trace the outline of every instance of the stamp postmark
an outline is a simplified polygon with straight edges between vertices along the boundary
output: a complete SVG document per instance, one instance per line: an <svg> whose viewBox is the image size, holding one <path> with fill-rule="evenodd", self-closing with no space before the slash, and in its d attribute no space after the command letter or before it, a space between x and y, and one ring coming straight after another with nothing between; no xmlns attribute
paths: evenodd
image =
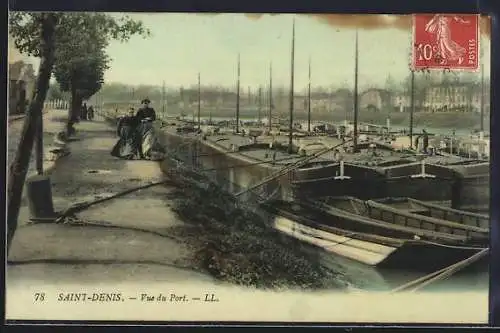
<svg viewBox="0 0 500 333"><path fill-rule="evenodd" d="M474 14L463 15L447 14L415 14L413 18L413 44L412 69L416 70L427 69L434 69L465 70L474 71L479 68L479 23L478 15Z"/></svg>

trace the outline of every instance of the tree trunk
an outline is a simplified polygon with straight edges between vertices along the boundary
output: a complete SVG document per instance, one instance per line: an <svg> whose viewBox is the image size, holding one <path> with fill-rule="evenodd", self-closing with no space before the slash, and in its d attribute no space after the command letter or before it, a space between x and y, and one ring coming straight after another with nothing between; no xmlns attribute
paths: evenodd
<svg viewBox="0 0 500 333"><path fill-rule="evenodd" d="M17 228L17 223L21 202L23 189L28 169L35 136L37 121L42 120L42 111L48 88L54 62L54 33L57 22L56 14L51 13L42 15L41 26L41 58L35 87L29 108L29 111L25 119L15 158L10 165L8 187L7 230L7 255L10 248L14 234Z"/></svg>
<svg viewBox="0 0 500 333"><path fill-rule="evenodd" d="M74 125L78 120L80 114L79 114L81 109L82 99L78 96L75 85L71 82L71 91L70 89L71 96L70 105L68 114L67 131L67 135L68 137L72 136L75 132Z"/></svg>

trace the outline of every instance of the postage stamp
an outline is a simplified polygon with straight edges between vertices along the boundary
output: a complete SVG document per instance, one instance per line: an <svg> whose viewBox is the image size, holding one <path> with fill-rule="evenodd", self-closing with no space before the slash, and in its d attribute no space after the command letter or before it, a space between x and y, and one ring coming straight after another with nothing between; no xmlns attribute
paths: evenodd
<svg viewBox="0 0 500 333"><path fill-rule="evenodd" d="M479 66L479 24L478 15L428 14L415 14L413 22L413 35L414 43L413 48L412 67L415 69L446 69L477 70Z"/></svg>

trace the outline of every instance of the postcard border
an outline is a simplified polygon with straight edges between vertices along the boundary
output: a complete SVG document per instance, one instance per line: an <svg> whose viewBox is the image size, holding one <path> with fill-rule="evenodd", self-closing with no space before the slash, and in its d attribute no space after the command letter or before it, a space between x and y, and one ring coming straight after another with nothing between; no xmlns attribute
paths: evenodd
<svg viewBox="0 0 500 333"><path fill-rule="evenodd" d="M9 0L10 10L36 11L107 11L114 12L121 11L140 12L151 11L174 12L282 12L296 12L385 13L403 14L436 12L449 13L457 13L462 12L491 14L491 83L496 82L500 77L500 35L498 19L498 7L494 11L492 4L495 0L471 1L466 0L445 2L438 2L434 0L421 0L417 2L387 1L376 3L369 0L352 0L348 2L329 2L314 0L300 3L296 1L281 2L281 0L267 1L262 3L248 2L239 3L229 0L215 2L207 1L203 3L165 0L153 1L114 0L102 1L93 0L79 1L55 0L50 1L28 0ZM489 318L491 326L500 326L500 260L490 260L490 286L489 290L490 310ZM491 186L490 211L491 219L490 256L500 258L500 208L495 203L500 202L500 188ZM491 163L490 180L491 184L500 184L500 167L499 163L500 143L500 118L491 110L490 114L491 122ZM496 105L500 105L500 100L497 85L491 84L490 88L491 104L494 111ZM5 177L6 165L3 163L5 169L1 177ZM6 67L6 58L1 64ZM1 115L6 121L6 112Z"/></svg>

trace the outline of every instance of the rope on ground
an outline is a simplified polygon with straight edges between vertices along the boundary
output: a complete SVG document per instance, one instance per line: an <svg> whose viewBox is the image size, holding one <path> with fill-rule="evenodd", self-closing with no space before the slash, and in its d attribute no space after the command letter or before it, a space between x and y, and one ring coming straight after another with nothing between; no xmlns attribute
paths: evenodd
<svg viewBox="0 0 500 333"><path fill-rule="evenodd" d="M118 198L137 191L155 186L167 184L172 184L172 182L169 178L158 182L155 182L128 189L108 197L102 198L92 201L81 203L76 204L71 206L62 212L57 215L59 216L52 218L34 219L30 219L35 222L43 222L41 221L50 222L54 222L58 223L61 222L68 217L78 212L86 209L94 205Z"/></svg>
<svg viewBox="0 0 500 333"><path fill-rule="evenodd" d="M8 260L7 263L9 265L16 266L20 265L33 264L45 263L49 264L70 265L81 265L104 264L128 264L139 265L143 264L148 265L163 266L192 272L197 273L204 273L206 272L198 268L186 265L178 265L175 261L167 262L161 262L150 260L127 260L93 259L89 260L81 259L58 259L40 258L42 259L20 260Z"/></svg>
<svg viewBox="0 0 500 333"><path fill-rule="evenodd" d="M131 226L117 225L108 223L104 224L101 222L86 220L74 217L71 217L66 225L73 226L91 226L105 228L110 228L124 230L137 231L162 237L171 239L182 243L184 240L168 234L158 231L145 228ZM27 225L31 226L43 223L49 223L48 219L31 219L31 223Z"/></svg>
<svg viewBox="0 0 500 333"><path fill-rule="evenodd" d="M477 261L483 257L488 253L489 249L490 248L486 248L476 253L470 257L432 273L407 283L399 287L392 290L391 293L406 291L414 292L427 286L432 283L437 282L443 280Z"/></svg>

